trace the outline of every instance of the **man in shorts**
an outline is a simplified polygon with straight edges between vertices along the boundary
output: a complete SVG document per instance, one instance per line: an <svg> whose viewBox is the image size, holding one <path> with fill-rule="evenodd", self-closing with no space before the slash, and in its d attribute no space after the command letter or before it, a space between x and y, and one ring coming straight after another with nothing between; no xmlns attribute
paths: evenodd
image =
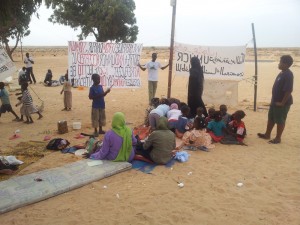
<svg viewBox="0 0 300 225"><path fill-rule="evenodd" d="M289 55L284 55L280 58L280 62L278 67L281 71L276 78L273 86L272 93L272 97L270 106L268 114L268 121L266 131L265 133L257 133L258 137L264 139L271 139L271 133L273 128L277 123L277 133L275 138L269 141L270 144L279 144L281 141L281 137L285 127L285 123L290 107L293 103L293 99L291 94L293 90L293 72L289 69L293 62L293 58Z"/></svg>

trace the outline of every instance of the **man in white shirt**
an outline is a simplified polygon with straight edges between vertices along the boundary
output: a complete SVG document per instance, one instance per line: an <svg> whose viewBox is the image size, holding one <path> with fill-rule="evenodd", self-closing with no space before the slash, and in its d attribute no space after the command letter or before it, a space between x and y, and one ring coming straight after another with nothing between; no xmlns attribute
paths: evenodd
<svg viewBox="0 0 300 225"><path fill-rule="evenodd" d="M151 99L155 97L156 89L157 89L158 75L158 70L159 68L163 70L169 66L169 64L166 64L168 65L162 67L160 63L158 62L156 62L157 57L157 53L153 53L152 56L152 61L149 62L144 65L144 67L142 67L139 63L138 65L144 72L147 68L148 70L148 88L149 100L149 104L151 104Z"/></svg>
<svg viewBox="0 0 300 225"><path fill-rule="evenodd" d="M29 53L26 53L26 56L24 62L26 65L26 72L27 78L31 85L33 80L34 84L36 83L35 77L33 73L32 63L33 65L34 63L34 62L32 58L32 57L29 56Z"/></svg>

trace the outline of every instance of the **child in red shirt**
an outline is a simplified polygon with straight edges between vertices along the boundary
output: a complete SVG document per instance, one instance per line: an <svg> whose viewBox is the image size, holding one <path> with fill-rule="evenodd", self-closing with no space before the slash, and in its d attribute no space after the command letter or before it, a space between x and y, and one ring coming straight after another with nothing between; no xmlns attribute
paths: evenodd
<svg viewBox="0 0 300 225"><path fill-rule="evenodd" d="M229 126L229 130L233 133L230 133L235 137L238 142L243 143L243 141L246 135L246 128L244 123L242 120L245 116L246 115L243 110L238 110L232 115L233 119L228 125Z"/></svg>

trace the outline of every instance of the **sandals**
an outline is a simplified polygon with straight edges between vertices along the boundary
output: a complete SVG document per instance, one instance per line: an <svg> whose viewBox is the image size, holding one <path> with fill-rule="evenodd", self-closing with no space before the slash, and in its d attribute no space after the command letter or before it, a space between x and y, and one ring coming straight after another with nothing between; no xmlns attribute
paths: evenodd
<svg viewBox="0 0 300 225"><path fill-rule="evenodd" d="M268 140L271 139L264 134L262 133L257 133L257 136L262 139Z"/></svg>
<svg viewBox="0 0 300 225"><path fill-rule="evenodd" d="M278 144L282 141L275 139L270 140L268 143L271 144Z"/></svg>

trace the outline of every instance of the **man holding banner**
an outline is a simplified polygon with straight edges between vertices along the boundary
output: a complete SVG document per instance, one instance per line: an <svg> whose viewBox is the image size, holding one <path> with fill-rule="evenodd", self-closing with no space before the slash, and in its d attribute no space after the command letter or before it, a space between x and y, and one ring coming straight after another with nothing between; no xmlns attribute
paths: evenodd
<svg viewBox="0 0 300 225"><path fill-rule="evenodd" d="M156 62L157 57L157 53L153 53L152 56L152 61L149 62L144 65L144 67L142 67L139 63L138 66L139 66L141 70L146 71L144 70L148 69L148 90L149 100L149 104L151 104L151 99L154 98L156 93L158 80L158 70L159 68L163 70L169 66L169 64L166 64L168 65L162 67L160 63L158 62Z"/></svg>

